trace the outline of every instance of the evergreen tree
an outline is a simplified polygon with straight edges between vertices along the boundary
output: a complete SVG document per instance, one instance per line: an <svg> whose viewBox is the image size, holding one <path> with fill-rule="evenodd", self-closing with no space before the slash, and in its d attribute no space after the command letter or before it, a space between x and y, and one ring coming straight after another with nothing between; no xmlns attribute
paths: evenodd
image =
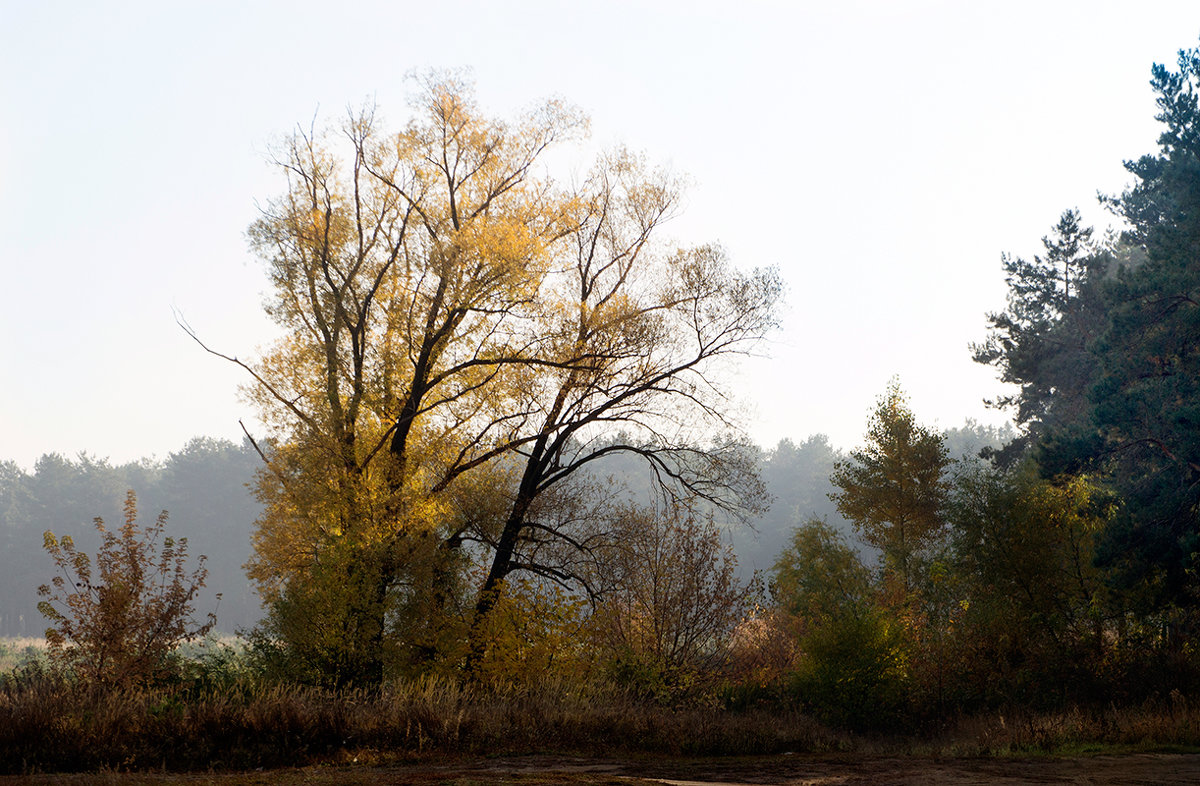
<svg viewBox="0 0 1200 786"><path fill-rule="evenodd" d="M941 512L947 488L944 473L949 460L941 435L918 424L897 382L893 379L870 420L866 446L850 453L851 461L836 463L831 480L840 490L832 495L841 514L852 522L863 540L882 551L884 579L892 595L905 600L916 585L920 554L936 540L942 525Z"/></svg>
<svg viewBox="0 0 1200 786"><path fill-rule="evenodd" d="M1158 118L1166 127L1159 139L1160 151L1125 165L1138 180L1132 188L1109 202L1132 226L1122 239L1145 260L1123 269L1109 290L1111 310L1106 331L1095 347L1100 372L1091 392L1091 422L1049 443L1043 457L1045 472L1086 470L1103 472L1121 495L1125 505L1102 541L1100 560L1117 568L1125 588L1139 587L1154 609L1200 602L1195 570L1200 567L1200 274L1200 122L1196 92L1200 87L1200 49L1180 52L1177 72L1155 64L1151 83L1157 94Z"/></svg>
<svg viewBox="0 0 1200 786"><path fill-rule="evenodd" d="M988 451L1007 467L1046 433L1075 424L1086 417L1088 407L1087 392L1095 377L1095 359L1089 348L1106 323L1101 282L1111 265L1112 253L1092 241L1093 229L1081 226L1078 210L1065 211L1051 233L1042 239L1045 253L1030 261L1007 255L1002 258L1009 290L1007 308L1003 312L988 314L989 330L986 341L971 346L975 361L997 367L1002 381L1020 386L1016 392L987 402L993 406L1013 410L1015 423L1024 429L1023 434L999 451Z"/></svg>

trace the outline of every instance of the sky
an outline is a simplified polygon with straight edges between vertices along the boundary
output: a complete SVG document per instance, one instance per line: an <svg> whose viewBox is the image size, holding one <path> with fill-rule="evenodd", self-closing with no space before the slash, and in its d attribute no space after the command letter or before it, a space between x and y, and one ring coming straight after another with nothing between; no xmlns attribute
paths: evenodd
<svg viewBox="0 0 1200 786"><path fill-rule="evenodd" d="M276 334L261 310L267 280L246 244L245 229L283 184L265 161L272 142L315 119L332 121L370 100L393 129L408 119L409 74L433 68L470 68L482 107L505 118L550 96L566 98L590 115L594 146L625 145L691 179L684 211L667 229L680 244L721 243L741 267L776 265L788 287L782 329L732 378L749 435L765 447L822 432L843 449L859 444L876 400L896 375L921 422L943 428L1006 420L982 401L1003 391L993 369L972 362L968 344L985 338L987 313L1004 308L1003 252L1031 256L1064 209L1079 208L1088 224L1108 225L1096 193L1119 193L1130 181L1121 162L1154 151L1158 134L1149 69L1198 44L1200 4L1193 2L917 1L464 2L80 2L0 0L0 331L5 349L0 380L0 457L30 469L42 453L87 454L117 463L172 453L197 435L241 440L240 420L255 431L255 410L238 396L239 370L204 353L175 323L179 314L215 349L248 358Z"/></svg>

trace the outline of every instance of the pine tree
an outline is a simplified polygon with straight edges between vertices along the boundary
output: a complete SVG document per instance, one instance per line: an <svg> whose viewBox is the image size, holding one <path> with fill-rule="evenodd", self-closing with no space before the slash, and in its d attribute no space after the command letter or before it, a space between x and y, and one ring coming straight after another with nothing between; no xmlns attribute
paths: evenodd
<svg viewBox="0 0 1200 786"><path fill-rule="evenodd" d="M841 491L831 495L842 515L852 522L863 541L883 551L884 581L892 595L903 602L910 594L917 583L920 553L934 542L942 527L941 513L947 489L943 476L949 457L940 435L918 424L897 381L893 379L870 419L866 446L850 453L851 460L836 464L831 480Z"/></svg>
<svg viewBox="0 0 1200 786"><path fill-rule="evenodd" d="M1050 234L1042 239L1045 255L1035 255L1032 262L1008 255L1002 257L1009 291L1007 309L988 315L989 331L985 341L971 346L975 361L997 367L1002 381L1020 386L1016 392L987 402L994 407L1013 410L1015 423L1025 429L1023 435L997 453L1001 465L1009 465L1045 434L1073 425L1085 418L1088 408L1087 392L1095 377L1096 362L1090 347L1105 325L1105 310L1101 283L1112 264L1112 253L1092 240L1093 229L1081 226L1078 210L1065 210Z"/></svg>

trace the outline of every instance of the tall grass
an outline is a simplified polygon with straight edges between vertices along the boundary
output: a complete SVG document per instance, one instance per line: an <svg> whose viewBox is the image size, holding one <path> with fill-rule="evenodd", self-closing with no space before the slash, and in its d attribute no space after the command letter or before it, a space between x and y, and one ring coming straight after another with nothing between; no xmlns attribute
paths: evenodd
<svg viewBox="0 0 1200 786"><path fill-rule="evenodd" d="M356 760L380 763L463 755L569 754L599 756L658 754L694 756L846 752L864 754L987 755L1124 750L1200 750L1200 704L1177 691L1135 706L1091 706L1038 714L1019 710L932 721L925 731L851 735L821 725L784 694L730 694L721 700L664 706L607 682L572 682L474 687L439 677L392 682L379 691L332 691L266 681L244 649L226 642L212 642L178 657L160 684L104 690L46 671L35 650L11 655L18 667L0 674L0 772L250 769Z"/></svg>
<svg viewBox="0 0 1200 786"><path fill-rule="evenodd" d="M337 693L302 687L237 685L222 691L179 688L132 688L97 692L45 677L9 681L0 688L0 772L17 773L105 769L235 769L303 764L364 755L381 761L450 754L513 754L549 752L591 755L642 752L696 755L824 751L843 747L843 739L798 712L756 711L726 714L712 709L672 710L636 702L615 692L604 697L546 687L536 692L477 692L443 680L430 679L394 684L379 692L346 691Z"/></svg>
<svg viewBox="0 0 1200 786"><path fill-rule="evenodd" d="M1056 712L1036 713L998 713L961 720L937 739L935 753L964 755L1007 755L1031 753L1085 753L1135 751L1200 751L1200 706L1174 691L1165 699L1150 700L1133 707L1076 707Z"/></svg>

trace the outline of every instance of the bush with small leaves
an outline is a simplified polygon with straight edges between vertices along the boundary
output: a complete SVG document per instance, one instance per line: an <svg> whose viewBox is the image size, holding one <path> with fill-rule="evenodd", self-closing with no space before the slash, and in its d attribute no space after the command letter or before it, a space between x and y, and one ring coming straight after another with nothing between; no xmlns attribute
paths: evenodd
<svg viewBox="0 0 1200 786"><path fill-rule="evenodd" d="M46 630L50 659L57 669L74 674L89 685L113 686L144 682L161 671L169 654L182 642L206 635L217 622L213 613L200 625L194 619L194 599L206 580L205 556L198 557L196 569L188 572L187 538L164 537L167 515L165 511L145 530L138 527L136 497L129 491L124 506L124 523L118 532L109 531L100 517L94 521L103 541L93 560L77 548L70 536L59 538L47 530L43 544L61 574L39 588L39 610L53 625Z"/></svg>

